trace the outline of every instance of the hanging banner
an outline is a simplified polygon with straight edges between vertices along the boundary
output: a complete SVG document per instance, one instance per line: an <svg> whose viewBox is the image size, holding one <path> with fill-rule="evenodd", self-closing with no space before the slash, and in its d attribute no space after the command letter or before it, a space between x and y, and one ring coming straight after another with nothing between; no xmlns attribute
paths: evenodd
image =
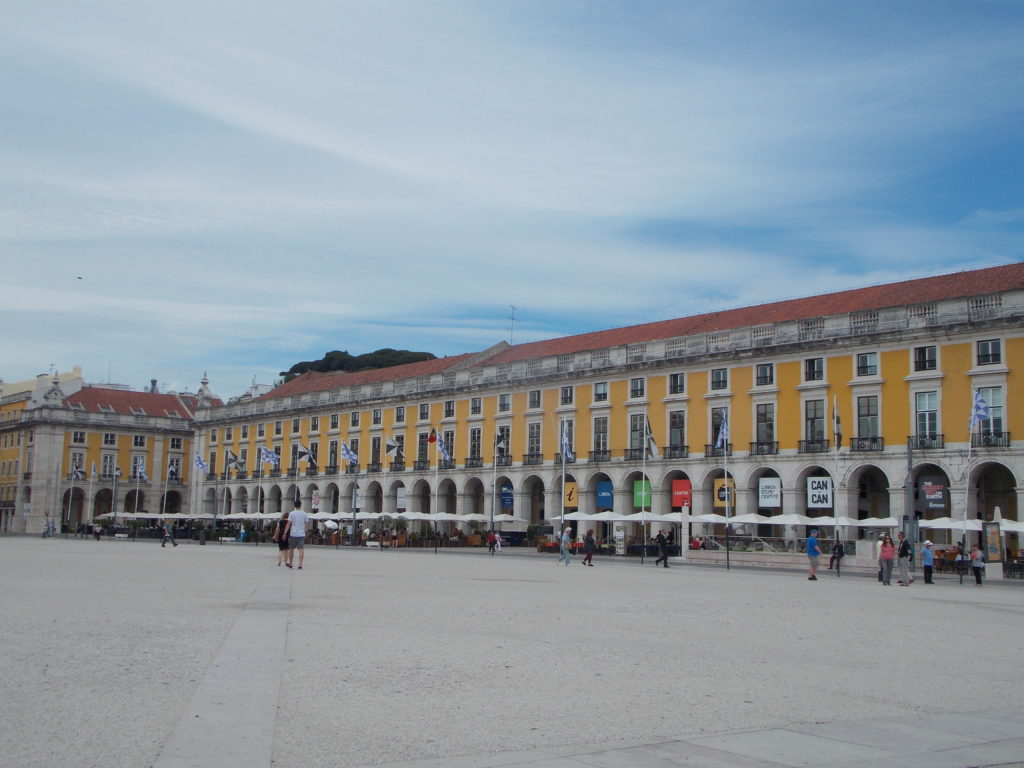
<svg viewBox="0 0 1024 768"><path fill-rule="evenodd" d="M735 482L730 478L727 486L724 478L715 479L713 484L714 494L714 508L726 508L727 504L731 509L735 510L735 504L733 500L728 497L734 497L735 487Z"/></svg>
<svg viewBox="0 0 1024 768"><path fill-rule="evenodd" d="M318 510L320 506L320 496L319 491L313 491L311 501L311 506L314 512Z"/></svg>
<svg viewBox="0 0 1024 768"><path fill-rule="evenodd" d="M672 508L691 508L692 485L690 479L674 479L671 484L672 504Z"/></svg>
<svg viewBox="0 0 1024 768"><path fill-rule="evenodd" d="M514 497L512 485L502 485L500 489L501 507L504 509L512 509L514 506Z"/></svg>
<svg viewBox="0 0 1024 768"><path fill-rule="evenodd" d="M598 481L596 485L596 508L600 511L613 509L614 505L613 500L613 483L610 481Z"/></svg>
<svg viewBox="0 0 1024 768"><path fill-rule="evenodd" d="M782 507L781 488L781 478L775 477L763 477L759 479L758 490L758 508L771 508L776 509Z"/></svg>
<svg viewBox="0 0 1024 768"><path fill-rule="evenodd" d="M405 487L401 486L396 489L396 508L399 510L406 510L406 491Z"/></svg>
<svg viewBox="0 0 1024 768"><path fill-rule="evenodd" d="M578 484L574 481L567 481L565 484L565 508L578 508Z"/></svg>
<svg viewBox="0 0 1024 768"><path fill-rule="evenodd" d="M649 480L636 480L633 485L633 504L635 508L650 509L651 503L651 486Z"/></svg>
<svg viewBox="0 0 1024 768"><path fill-rule="evenodd" d="M921 476L919 479L919 495L921 500L923 500L925 509L932 510L946 510L946 485L942 476Z"/></svg>
<svg viewBox="0 0 1024 768"><path fill-rule="evenodd" d="M831 477L809 477L807 480L807 509L814 509L831 508L833 504L832 481Z"/></svg>

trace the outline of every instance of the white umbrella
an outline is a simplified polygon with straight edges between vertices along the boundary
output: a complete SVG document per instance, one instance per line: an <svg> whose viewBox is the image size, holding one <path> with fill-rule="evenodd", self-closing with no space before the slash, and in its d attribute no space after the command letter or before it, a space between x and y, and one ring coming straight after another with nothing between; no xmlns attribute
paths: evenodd
<svg viewBox="0 0 1024 768"><path fill-rule="evenodd" d="M724 523L728 522L728 518L724 515L715 513L706 513L698 515L692 516L692 520L696 522L713 523Z"/></svg>
<svg viewBox="0 0 1024 768"><path fill-rule="evenodd" d="M520 520L514 516L506 513L494 515L493 522L520 522Z"/></svg>
<svg viewBox="0 0 1024 768"><path fill-rule="evenodd" d="M1011 532L1024 533L1024 522L1013 521L1003 518L1005 519L1000 520L1000 527L1003 532Z"/></svg>
<svg viewBox="0 0 1024 768"><path fill-rule="evenodd" d="M963 530L965 524L963 519L955 519L951 517L942 517L930 520L923 520L919 521L919 527L943 530ZM976 532L982 530L982 522L976 519L966 520L966 530Z"/></svg>
<svg viewBox="0 0 1024 768"><path fill-rule="evenodd" d="M767 520L767 524L778 525L792 526L799 525L818 525L821 518L812 518L805 515L791 513L772 516Z"/></svg>
<svg viewBox="0 0 1024 768"><path fill-rule="evenodd" d="M451 516L453 520L457 520L467 522L485 522L489 520L489 516L479 513L468 513L464 514L456 515Z"/></svg>
<svg viewBox="0 0 1024 768"><path fill-rule="evenodd" d="M576 511L565 515L564 518L565 520L576 521L591 520L595 518L591 515L580 511Z"/></svg>
<svg viewBox="0 0 1024 768"><path fill-rule="evenodd" d="M728 520L733 524L763 524L770 521L769 517L753 513L747 513L749 514L738 515L731 518Z"/></svg>
<svg viewBox="0 0 1024 768"><path fill-rule="evenodd" d="M891 516L884 518L867 518L855 521L851 524L859 527L870 528L874 527L883 528L898 528L900 524L897 518Z"/></svg>

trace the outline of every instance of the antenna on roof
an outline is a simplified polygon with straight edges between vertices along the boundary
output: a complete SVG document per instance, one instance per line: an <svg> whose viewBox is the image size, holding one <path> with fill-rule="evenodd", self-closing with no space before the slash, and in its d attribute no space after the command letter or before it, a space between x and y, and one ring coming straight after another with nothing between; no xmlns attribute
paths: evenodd
<svg viewBox="0 0 1024 768"><path fill-rule="evenodd" d="M510 318L510 324L509 341L510 347L513 343L513 338L515 317L516 305L510 305L511 313Z"/></svg>

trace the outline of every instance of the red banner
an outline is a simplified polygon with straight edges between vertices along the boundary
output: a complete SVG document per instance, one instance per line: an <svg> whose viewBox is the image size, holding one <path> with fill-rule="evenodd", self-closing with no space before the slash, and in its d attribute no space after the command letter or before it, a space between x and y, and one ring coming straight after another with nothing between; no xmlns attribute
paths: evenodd
<svg viewBox="0 0 1024 768"><path fill-rule="evenodd" d="M672 507L682 507L689 508L691 505L691 494L692 488L691 481L687 479L676 479L672 481L671 489L672 495Z"/></svg>

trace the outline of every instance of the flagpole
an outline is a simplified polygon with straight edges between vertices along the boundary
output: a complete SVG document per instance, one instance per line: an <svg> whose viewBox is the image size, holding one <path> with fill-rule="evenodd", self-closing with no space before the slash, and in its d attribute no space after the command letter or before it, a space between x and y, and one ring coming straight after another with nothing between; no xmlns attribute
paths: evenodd
<svg viewBox="0 0 1024 768"><path fill-rule="evenodd" d="M968 556L967 543L967 531L966 527L970 492L970 466L972 457L974 425L981 419L977 418L978 406L978 392L974 389L975 395L972 405L971 416L969 423L968 442L968 451L965 471L966 475L966 484L963 509L961 547L964 560L961 562L960 573L960 582L962 586Z"/></svg>
<svg viewBox="0 0 1024 768"><path fill-rule="evenodd" d="M77 465L73 464L73 469L71 475L71 484L67 508L65 538L67 535L67 530L70 526L70 516L71 508L75 487L75 478L77 471Z"/></svg>
<svg viewBox="0 0 1024 768"><path fill-rule="evenodd" d="M497 429L493 448L492 465L492 497L490 521L490 532L494 531L494 524L496 500L496 486L497 464Z"/></svg>
<svg viewBox="0 0 1024 768"><path fill-rule="evenodd" d="M439 479L440 451L436 444L441 438L437 436L435 442L435 461L434 508L433 515L440 515L439 504ZM435 555L437 551L437 540L439 517L435 517Z"/></svg>
<svg viewBox="0 0 1024 768"><path fill-rule="evenodd" d="M92 471L90 475L89 484L89 507L91 511L94 511L93 503L92 501L93 483L95 479L95 471ZM91 515L88 523L91 524L94 522L94 515Z"/></svg>
<svg viewBox="0 0 1024 768"><path fill-rule="evenodd" d="M842 437L840 431L840 422L837 405L837 397L834 392L833 415L833 438L835 443L834 452L833 506L835 539L834 544L841 544L840 539L839 510L838 500L839 478L839 458L840 444ZM840 573L837 561L837 577Z"/></svg>
<svg viewBox="0 0 1024 768"><path fill-rule="evenodd" d="M728 483L729 479L728 466L728 443L730 435L727 429L725 439L722 446L724 465L724 485L726 500L726 556L727 572L731 567L730 559L731 539L731 530L730 515L732 500L732 491ZM725 410L725 424L728 425L728 410Z"/></svg>
<svg viewBox="0 0 1024 768"><path fill-rule="evenodd" d="M642 470L641 493L641 512L642 516L641 521L642 536L641 559L641 565L643 565L645 560L647 537L646 506L647 482L646 467L648 420L647 411L645 407L644 434L642 440Z"/></svg>
<svg viewBox="0 0 1024 768"><path fill-rule="evenodd" d="M165 471L165 479L163 482L161 492L161 501L160 514L162 519L166 512L166 498L169 481L169 474L171 465L170 463L170 459L168 459L168 465Z"/></svg>

